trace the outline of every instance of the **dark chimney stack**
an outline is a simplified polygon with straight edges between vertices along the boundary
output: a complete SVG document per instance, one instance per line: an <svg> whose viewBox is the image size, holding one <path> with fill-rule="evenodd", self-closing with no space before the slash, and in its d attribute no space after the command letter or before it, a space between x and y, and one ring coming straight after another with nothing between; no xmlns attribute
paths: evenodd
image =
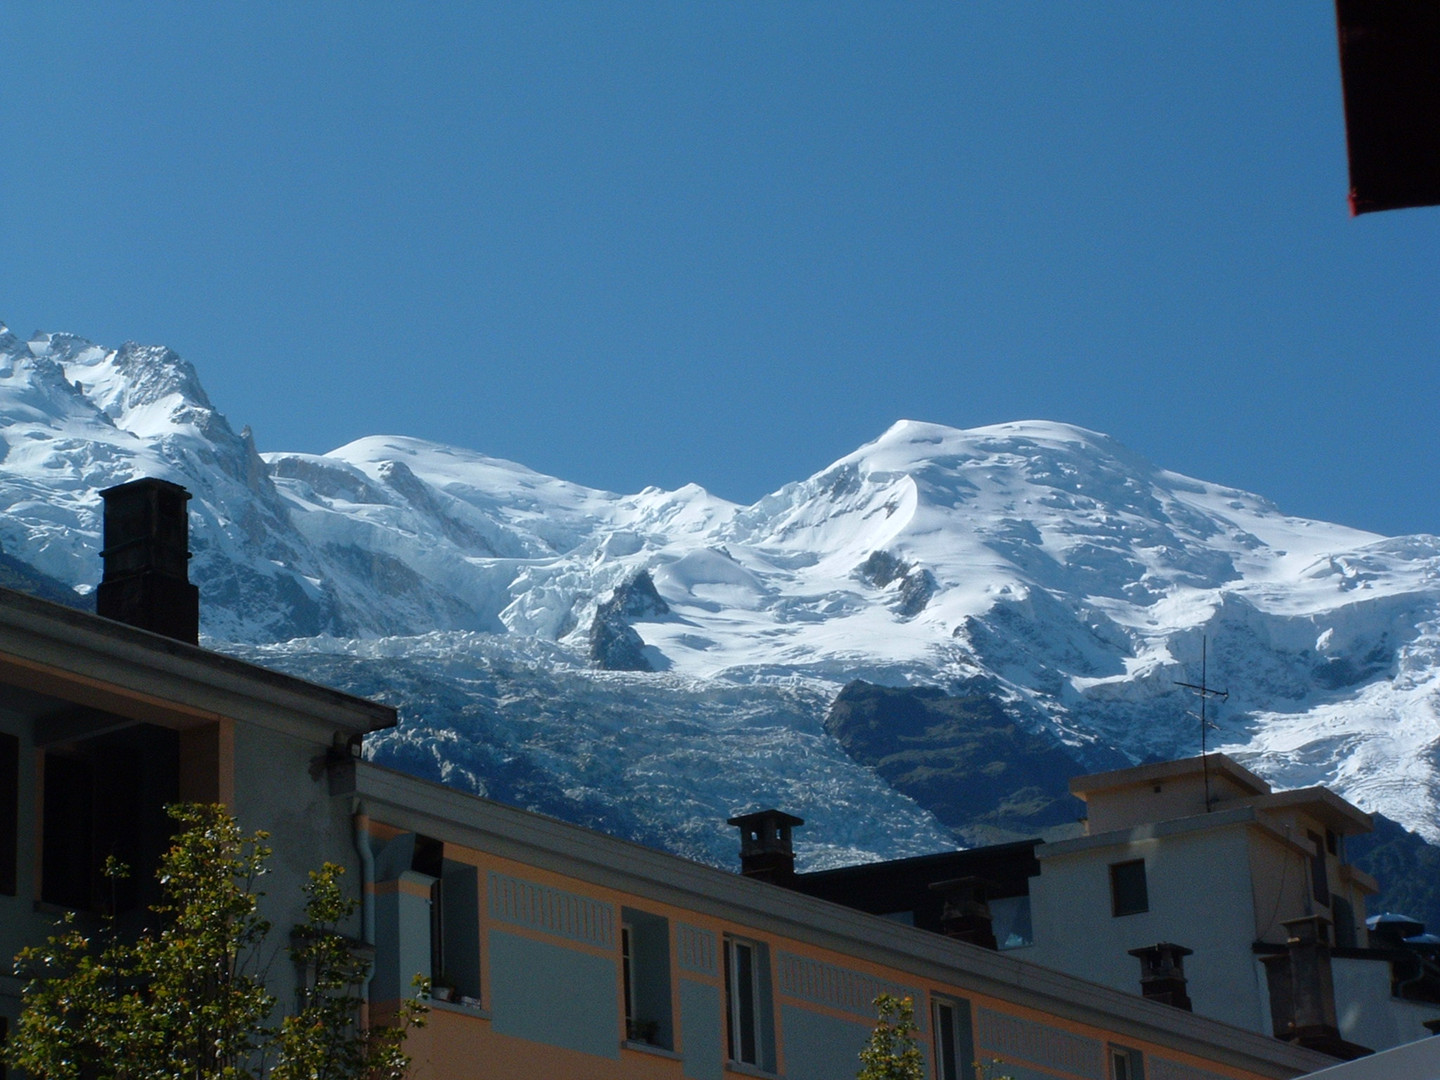
<svg viewBox="0 0 1440 1080"><path fill-rule="evenodd" d="M1192 1003L1187 994L1187 980L1183 971L1183 958L1193 954L1193 950L1171 942L1162 942L1152 946L1130 950L1128 954L1139 958L1141 965L1141 993L1146 999L1173 1006L1188 1011L1192 1011Z"/></svg>
<svg viewBox="0 0 1440 1080"><path fill-rule="evenodd" d="M999 889L998 884L980 877L968 876L933 883L928 887L941 896L940 931L948 937L993 950L998 948L988 901Z"/></svg>
<svg viewBox="0 0 1440 1080"><path fill-rule="evenodd" d="M1348 1060L1370 1052L1366 1048L1344 1041L1339 1033L1331 964L1330 921L1322 916L1307 916L1282 922L1288 936L1285 952L1260 957L1266 969L1274 1034L1277 1038Z"/></svg>
<svg viewBox="0 0 1440 1080"><path fill-rule="evenodd" d="M784 885L792 881L795 875L791 830L805 824L802 819L772 808L730 818L727 823L741 829L741 873L745 876Z"/></svg>
<svg viewBox="0 0 1440 1080"><path fill-rule="evenodd" d="M188 580L188 518L186 504L191 496L182 486L148 477L101 491L104 504L103 551L103 577L96 594L97 614L190 644L198 644L199 612L198 588Z"/></svg>

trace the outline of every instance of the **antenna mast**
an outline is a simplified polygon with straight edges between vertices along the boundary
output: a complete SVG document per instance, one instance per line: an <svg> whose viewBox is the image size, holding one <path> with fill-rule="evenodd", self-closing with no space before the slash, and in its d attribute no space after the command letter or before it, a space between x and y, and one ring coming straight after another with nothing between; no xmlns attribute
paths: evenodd
<svg viewBox="0 0 1440 1080"><path fill-rule="evenodd" d="M1206 747L1207 729L1215 726L1207 718L1207 703L1210 698L1228 699L1228 691L1221 691L1209 687L1207 682L1208 666L1208 636L1202 636L1202 674L1200 684L1194 684L1176 681L1176 685L1192 690L1200 699L1200 710L1198 714L1187 711L1187 715L1199 720L1200 726L1202 767L1204 782L1205 809L1207 813L1211 811L1211 798Z"/></svg>

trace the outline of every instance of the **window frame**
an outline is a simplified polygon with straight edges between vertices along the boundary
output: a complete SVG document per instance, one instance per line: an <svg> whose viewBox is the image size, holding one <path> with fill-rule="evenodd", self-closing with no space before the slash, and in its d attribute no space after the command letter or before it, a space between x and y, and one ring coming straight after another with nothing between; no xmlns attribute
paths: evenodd
<svg viewBox="0 0 1440 1080"><path fill-rule="evenodd" d="M726 997L727 1058L730 1062L766 1071L769 1048L766 1043L763 1011L766 1007L761 967L766 961L766 951L761 943L749 939L727 936L725 940L724 969ZM747 963L741 964L742 953L747 959Z"/></svg>
<svg viewBox="0 0 1440 1080"><path fill-rule="evenodd" d="M635 981L633 949L633 929L631 923L625 922L621 924L621 961L622 975L623 1013L627 1041L633 1040L633 1032L636 1019L636 1010L634 997Z"/></svg>
<svg viewBox="0 0 1440 1080"><path fill-rule="evenodd" d="M20 743L18 736L0 731L0 896L17 896L19 873L19 777Z"/></svg>
<svg viewBox="0 0 1440 1080"><path fill-rule="evenodd" d="M1107 1045L1106 1054L1106 1072L1107 1080L1145 1080L1144 1056L1142 1052L1130 1047L1112 1043Z"/></svg>
<svg viewBox="0 0 1440 1080"><path fill-rule="evenodd" d="M1145 858L1139 858L1109 864L1109 876L1112 905L1112 916L1117 918L1146 913L1150 910L1148 891L1148 875ZM1138 867L1138 879L1130 875ZM1138 880L1138 894L1135 887Z"/></svg>
<svg viewBox="0 0 1440 1080"><path fill-rule="evenodd" d="M972 1072L974 1063L973 1026L968 1000L937 994L931 994L931 1018L932 1029L931 1048L935 1080L965 1080Z"/></svg>

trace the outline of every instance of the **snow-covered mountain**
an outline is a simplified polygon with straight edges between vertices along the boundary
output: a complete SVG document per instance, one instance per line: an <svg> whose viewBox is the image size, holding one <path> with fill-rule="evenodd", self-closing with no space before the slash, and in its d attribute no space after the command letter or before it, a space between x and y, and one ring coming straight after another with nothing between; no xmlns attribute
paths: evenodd
<svg viewBox="0 0 1440 1080"><path fill-rule="evenodd" d="M84 593L99 580L99 489L142 475L162 475L191 489L193 567L210 644L402 704L406 721L376 747L386 760L719 862L734 857L723 816L770 800L813 820L803 835L812 866L854 856L918 853L950 840L933 818L845 756L821 726L828 703L849 679L985 694L1082 763L1192 754L1200 747L1193 700L1175 682L1196 680L1207 639L1210 683L1230 691L1210 738L1281 786L1323 783L1440 841L1440 538L1391 538L1288 516L1262 498L1158 469L1105 436L1059 423L1021 422L965 431L905 420L833 465L743 508L693 486L620 495L577 486L483 454L404 437L368 437L323 455L260 453L209 403L193 369L170 350L132 345L111 349L58 333L22 341L5 331L0 351L0 547Z"/></svg>

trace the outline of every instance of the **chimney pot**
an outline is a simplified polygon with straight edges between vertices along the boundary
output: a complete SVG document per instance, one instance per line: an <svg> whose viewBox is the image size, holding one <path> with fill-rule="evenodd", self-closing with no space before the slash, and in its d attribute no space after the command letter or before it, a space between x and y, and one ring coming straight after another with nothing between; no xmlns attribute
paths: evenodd
<svg viewBox="0 0 1440 1080"><path fill-rule="evenodd" d="M794 878L794 857L791 831L805 824L802 819L772 808L730 818L726 823L741 829L741 875L785 885Z"/></svg>
<svg viewBox="0 0 1440 1080"><path fill-rule="evenodd" d="M993 950L999 949L993 930L993 922L988 900L999 892L999 884L975 875L931 883L929 889L940 894L942 902L940 929L946 936Z"/></svg>
<svg viewBox="0 0 1440 1080"><path fill-rule="evenodd" d="M1193 950L1171 942L1162 942L1151 946L1127 951L1141 962L1141 993L1147 999L1167 1004L1192 1012L1192 1004L1186 988L1187 982L1183 969L1183 958L1193 954Z"/></svg>

